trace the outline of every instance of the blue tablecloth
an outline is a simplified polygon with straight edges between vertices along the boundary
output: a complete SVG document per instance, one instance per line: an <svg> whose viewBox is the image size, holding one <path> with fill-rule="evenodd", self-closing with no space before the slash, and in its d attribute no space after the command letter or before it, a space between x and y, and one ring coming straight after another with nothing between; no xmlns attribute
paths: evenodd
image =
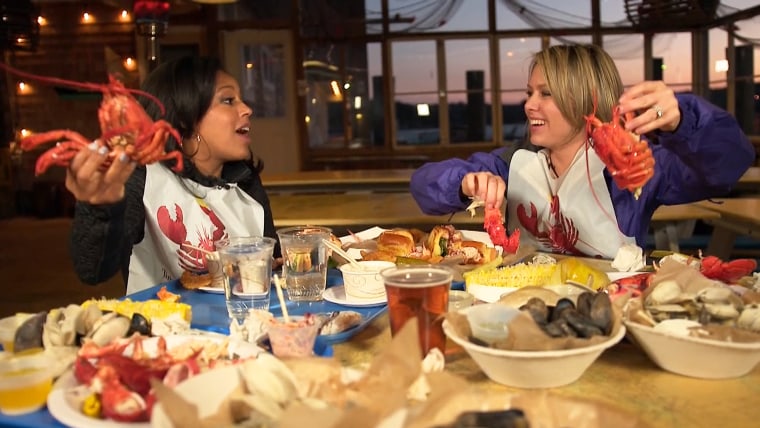
<svg viewBox="0 0 760 428"><path fill-rule="evenodd" d="M125 297L133 300L142 301L156 298L156 292L164 285L170 291L181 295L181 301L191 305L193 314L191 327L215 332L228 333L229 321L223 295L183 289L176 281L164 283ZM314 349L317 354L325 356L331 355L332 351L331 345L348 339L361 330L373 319L387 310L385 305L366 307L347 307L325 301L315 302L293 302L287 301L288 314L297 315L308 313L316 313L340 310L353 310L361 313L364 317L364 321L360 326L340 334L319 337ZM66 427L51 416L47 409L43 408L39 411L24 415L11 417L0 413L0 427L36 428L41 427ZM330 287L342 284L342 277L339 271L331 270L328 275L327 286ZM281 314L280 304L274 291L271 298L270 311L277 315Z"/></svg>

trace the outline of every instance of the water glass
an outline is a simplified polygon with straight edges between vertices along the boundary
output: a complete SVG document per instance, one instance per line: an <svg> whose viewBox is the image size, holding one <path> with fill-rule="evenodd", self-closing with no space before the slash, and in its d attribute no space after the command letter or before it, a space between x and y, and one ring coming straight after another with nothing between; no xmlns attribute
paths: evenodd
<svg viewBox="0 0 760 428"><path fill-rule="evenodd" d="M276 240L268 237L234 237L215 242L220 259L224 276L224 291L226 304L230 318L242 324L251 309L258 309L268 311L270 299L273 251Z"/></svg>
<svg viewBox="0 0 760 428"><path fill-rule="evenodd" d="M445 350L446 337L441 326L448 308L449 291L454 273L446 267L434 265L403 265L386 269L381 272L386 290L392 335L396 335L409 320L416 318L419 332L419 344L424 356L433 348L438 348L441 352Z"/></svg>
<svg viewBox="0 0 760 428"><path fill-rule="evenodd" d="M280 240L283 257L283 274L288 297L292 301L321 301L323 291L325 290L328 261L327 247L323 244L323 239L330 239L331 229L319 226L297 226L278 230L277 233Z"/></svg>

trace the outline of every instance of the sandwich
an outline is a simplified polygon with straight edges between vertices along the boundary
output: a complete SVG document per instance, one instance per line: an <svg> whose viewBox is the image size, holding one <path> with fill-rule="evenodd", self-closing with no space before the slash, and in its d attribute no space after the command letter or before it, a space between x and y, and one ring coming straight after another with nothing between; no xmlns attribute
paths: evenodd
<svg viewBox="0 0 760 428"><path fill-rule="evenodd" d="M447 225L438 225L434 227L428 235L424 247L429 250L432 256L437 256L444 257L452 254L458 251L463 238L461 232L456 230L454 226L449 224Z"/></svg>
<svg viewBox="0 0 760 428"><path fill-rule="evenodd" d="M377 239L377 249L374 251L362 252L362 260L379 260L395 262L397 257L405 257L413 254L416 250L416 245L414 237L409 230L401 229L393 229L382 232Z"/></svg>

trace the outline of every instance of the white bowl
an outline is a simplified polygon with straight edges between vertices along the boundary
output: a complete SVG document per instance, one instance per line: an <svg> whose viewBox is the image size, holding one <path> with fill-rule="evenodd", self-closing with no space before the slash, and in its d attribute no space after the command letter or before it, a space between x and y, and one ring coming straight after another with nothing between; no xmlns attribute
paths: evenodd
<svg viewBox="0 0 760 428"><path fill-rule="evenodd" d="M387 261L357 261L363 267L360 269L349 263L339 266L339 269L342 273L346 298L350 302L359 302L369 300L375 300L385 296L385 289L383 280L380 274L381 271L387 268L394 267L395 263Z"/></svg>
<svg viewBox="0 0 760 428"><path fill-rule="evenodd" d="M726 342L671 334L657 330L653 328L633 322L624 320L626 326L638 345L642 348L652 361L662 369L678 374L691 377L709 379L723 379L740 377L750 372L760 361L760 343L746 343Z"/></svg>
<svg viewBox="0 0 760 428"><path fill-rule="evenodd" d="M526 388L549 388L562 386L570 384L578 380L603 351L611 347L621 340L625 334L625 329L622 325L616 334L605 341L586 347L563 350L545 351L520 351L504 350L477 345L457 334L446 319L443 323L443 329L446 335L457 344L463 347L484 373L492 380L498 383L513 387ZM460 313L465 313L472 308L460 310Z"/></svg>

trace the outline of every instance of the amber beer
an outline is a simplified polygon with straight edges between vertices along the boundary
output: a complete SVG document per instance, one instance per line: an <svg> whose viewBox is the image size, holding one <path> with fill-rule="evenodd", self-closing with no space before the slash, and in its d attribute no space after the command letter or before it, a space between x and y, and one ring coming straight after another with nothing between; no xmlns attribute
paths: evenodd
<svg viewBox="0 0 760 428"><path fill-rule="evenodd" d="M445 267L430 265L409 265L386 269L381 273L386 288L392 336L400 331L407 321L416 317L419 329L419 341L424 357L430 349L435 348L444 351L446 338L442 328L443 319L448 307L448 294L453 276L451 271Z"/></svg>

